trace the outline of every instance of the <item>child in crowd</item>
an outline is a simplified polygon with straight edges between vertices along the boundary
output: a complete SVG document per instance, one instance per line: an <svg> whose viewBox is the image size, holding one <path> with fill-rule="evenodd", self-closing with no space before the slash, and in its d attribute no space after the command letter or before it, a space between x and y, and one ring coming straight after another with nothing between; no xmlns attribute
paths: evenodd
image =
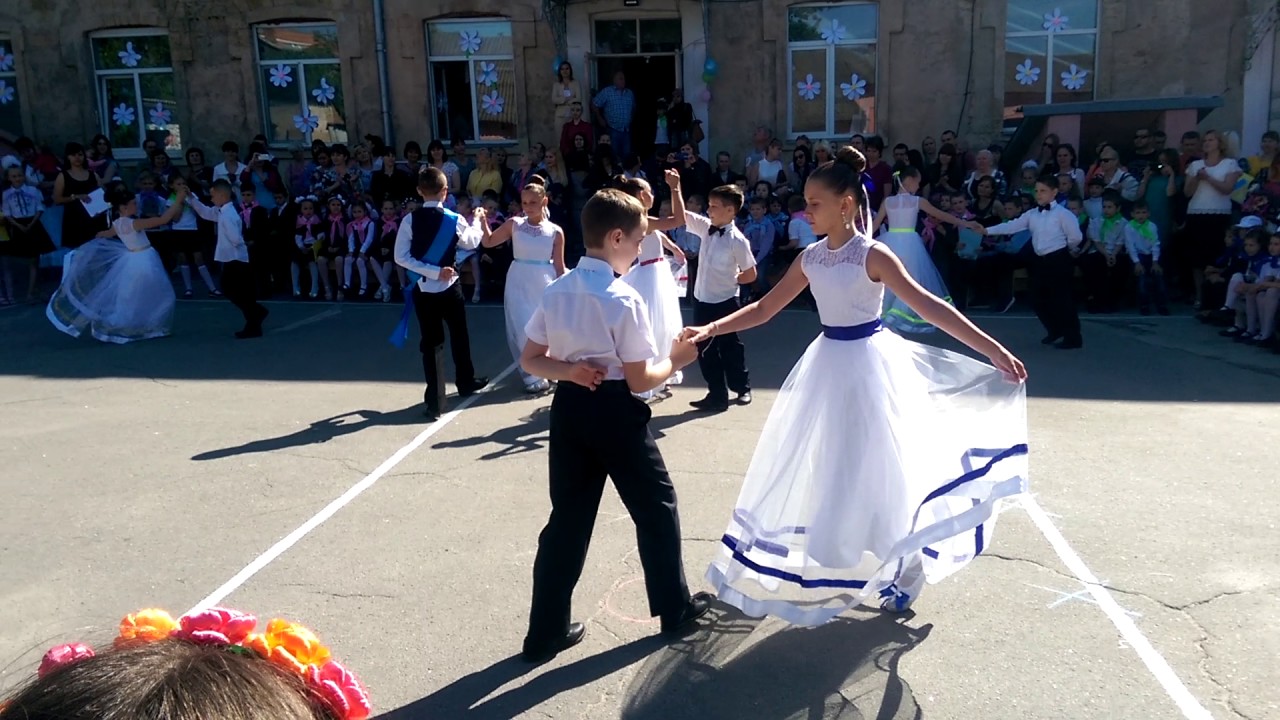
<svg viewBox="0 0 1280 720"><path fill-rule="evenodd" d="M399 215L397 203L392 199L386 199L381 206L381 213L376 227L377 239L369 258L369 264L380 284L380 288L375 298L385 303L391 300L393 289L391 281L393 267L401 274L404 270L394 263L393 252L399 225ZM395 288L404 287L405 280L401 277Z"/></svg>
<svg viewBox="0 0 1280 720"><path fill-rule="evenodd" d="M8 188L4 190L0 206L9 239L1 251L9 256L24 260L28 267L27 302L37 300L37 278L39 255L55 251L55 246L40 220L45 208L43 196L38 188L27 184L26 174L20 165L7 169ZM11 275L6 284L12 294Z"/></svg>
<svg viewBox="0 0 1280 720"><path fill-rule="evenodd" d="M788 211L784 211L786 204L780 197L770 197L768 203L768 217L775 225L778 237L783 237L787 236L787 229L791 216Z"/></svg>
<svg viewBox="0 0 1280 720"><path fill-rule="evenodd" d="M353 265L360 279L359 298L366 298L368 294L368 259L377 237L378 226L370 216L368 206L363 202L354 202L350 209L351 220L348 226L347 243L347 255L344 268L344 289L351 286ZM381 286L378 292L382 292Z"/></svg>
<svg viewBox="0 0 1280 720"><path fill-rule="evenodd" d="M309 298L317 299L321 286L328 295L330 291L327 277L319 275L318 264L325 245L325 233L316 210L317 200L315 196L309 195L297 199L299 212L294 229L294 244L296 251L291 270L294 298L300 297L301 291L299 282L301 270L305 268L310 275Z"/></svg>
<svg viewBox="0 0 1280 720"><path fill-rule="evenodd" d="M1161 261L1161 242L1156 225L1150 219L1149 207L1145 200L1139 199L1133 204L1132 217L1126 228L1125 246L1138 280L1139 309L1141 314L1149 316L1153 300L1160 315L1169 315Z"/></svg>
<svg viewBox="0 0 1280 720"><path fill-rule="evenodd" d="M188 206L184 206L180 214L162 234L162 244L167 245L174 254L184 287L183 298L190 300L193 296L191 266L195 266L211 297L221 297L203 257L202 248L205 233L201 232L198 215ZM188 190L188 181L181 176L171 179L170 193L165 202L166 210L174 205L182 191Z"/></svg>
<svg viewBox="0 0 1280 720"><path fill-rule="evenodd" d="M241 201L239 213L242 223L244 240L247 246L255 288L255 295L259 297L269 297L271 284L269 256L270 225L269 220L269 211L257 202L257 188L250 180L242 182L240 194Z"/></svg>
<svg viewBox="0 0 1280 720"><path fill-rule="evenodd" d="M1097 253L1087 255L1086 287L1089 297L1094 298L1094 304L1089 307L1090 312L1110 313L1115 311L1127 285L1127 279L1131 273L1124 265L1127 256L1122 253L1126 245L1127 223L1121 212L1122 199L1118 192L1112 191L1103 196L1102 216L1098 221L1088 223L1088 239Z"/></svg>
<svg viewBox="0 0 1280 720"><path fill-rule="evenodd" d="M291 288L291 277L290 268L292 261L294 223L297 212L296 206L282 187L274 193L275 206L267 211L268 239L268 260L272 281L272 292L289 292Z"/></svg>
<svg viewBox="0 0 1280 720"><path fill-rule="evenodd" d="M1095 176L1090 179L1087 184L1087 197L1084 202L1084 208L1091 221L1100 221L1103 216L1103 196L1106 190L1106 182L1100 177Z"/></svg>
<svg viewBox="0 0 1280 720"><path fill-rule="evenodd" d="M775 243L779 233L775 223L767 217L767 201L757 197L752 199L748 205L749 214L746 222L742 224L741 230L748 240L756 267L760 269L755 282L749 289L748 297L761 297L770 288L768 275Z"/></svg>
<svg viewBox="0 0 1280 720"><path fill-rule="evenodd" d="M327 213L322 224L326 241L317 260L320 275L323 281L326 298L330 301L345 299L345 292L349 289L343 280L343 271L348 253L346 204L342 195L334 195L327 201ZM333 285L329 284L330 269L332 269Z"/></svg>
<svg viewBox="0 0 1280 720"><path fill-rule="evenodd" d="M1262 264L1255 282L1244 286L1243 291L1245 300L1247 325L1245 333L1237 336L1237 340L1249 344L1255 344L1280 352L1280 342L1277 342L1277 312L1280 308L1280 233L1273 233L1269 240L1268 261Z"/></svg>
<svg viewBox="0 0 1280 720"><path fill-rule="evenodd" d="M138 209L138 218L143 219L158 217L162 215L166 208L165 199L157 189L157 177L151 173L144 171L138 175L135 186Z"/></svg>
<svg viewBox="0 0 1280 720"><path fill-rule="evenodd" d="M1243 247L1245 235L1251 232L1257 232L1260 240L1263 232L1260 227L1243 230L1240 226L1248 221L1260 219L1246 216L1239 225L1227 230L1223 239L1223 251L1204 271L1205 282L1204 291L1205 304L1212 308L1225 298L1228 281L1235 273L1243 269L1247 263ZM1234 314L1224 316L1215 310L1203 309L1196 313L1196 318L1204 323L1230 325Z"/></svg>
<svg viewBox="0 0 1280 720"><path fill-rule="evenodd" d="M802 195L797 194L788 199L788 209L790 213L787 223L787 237L794 245L794 250L800 251L817 242L817 238L809 221L806 214L807 203Z"/></svg>
<svg viewBox="0 0 1280 720"><path fill-rule="evenodd" d="M1247 323L1244 300L1246 287L1256 283L1263 268L1270 263L1271 258L1263 249L1267 236L1261 228L1251 229L1244 237L1242 266L1230 276L1226 288L1226 295L1223 305L1218 312L1221 317L1234 317L1234 322L1230 328L1221 332L1221 336L1233 338L1249 335L1246 328Z"/></svg>
<svg viewBox="0 0 1280 720"><path fill-rule="evenodd" d="M0 306L6 306L14 304L15 300L11 265L9 259L11 251L9 245L11 238L8 232L6 219L0 207Z"/></svg>

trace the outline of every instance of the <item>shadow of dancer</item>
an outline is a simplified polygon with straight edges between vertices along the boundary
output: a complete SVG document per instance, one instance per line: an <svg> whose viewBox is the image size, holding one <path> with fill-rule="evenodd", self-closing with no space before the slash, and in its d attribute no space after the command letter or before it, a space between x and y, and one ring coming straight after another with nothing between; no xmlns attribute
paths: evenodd
<svg viewBox="0 0 1280 720"><path fill-rule="evenodd" d="M543 449L549 438L550 419L549 406L538 407L531 415L521 419L519 424L499 429L487 435L478 435L437 443L431 447L435 449L466 448L492 444L500 445L500 448L480 456L480 460L493 460Z"/></svg>
<svg viewBox="0 0 1280 720"><path fill-rule="evenodd" d="M390 412L368 410L357 410L316 421L304 428L288 435L251 441L238 446L208 451L192 456L191 460L198 461L214 460L239 455L269 452L289 448L318 444L376 426L427 425L421 413L421 404L416 404L403 409Z"/></svg>

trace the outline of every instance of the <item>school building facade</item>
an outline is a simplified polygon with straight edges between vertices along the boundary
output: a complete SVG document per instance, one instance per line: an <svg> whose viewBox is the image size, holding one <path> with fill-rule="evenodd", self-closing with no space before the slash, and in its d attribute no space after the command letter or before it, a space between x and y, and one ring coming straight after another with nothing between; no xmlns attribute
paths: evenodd
<svg viewBox="0 0 1280 720"><path fill-rule="evenodd" d="M1224 102L1202 124L1240 130L1250 144L1280 113L1280 55L1275 50L1275 0L892 0L821 3L762 0L94 0L8 0L0 5L0 138L25 134L54 147L104 132L122 158L135 157L147 137L175 151L200 145L213 161L223 138L242 140L262 131L275 145L356 141L370 132L402 143L461 135L473 144L556 143L551 93L557 59L569 60L585 91L608 84L614 70L624 70L639 102L632 133L652 132L654 101L681 86L707 134L702 153L745 150L756 125L769 126L779 137L846 138L853 132L875 132L915 146L921 138L953 127L975 144L994 139L1022 105L1131 98L1220 96Z"/></svg>

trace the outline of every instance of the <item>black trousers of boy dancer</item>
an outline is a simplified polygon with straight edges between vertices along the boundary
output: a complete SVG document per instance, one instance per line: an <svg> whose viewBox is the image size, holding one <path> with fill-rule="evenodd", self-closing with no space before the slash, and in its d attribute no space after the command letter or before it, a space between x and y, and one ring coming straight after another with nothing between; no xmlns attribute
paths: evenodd
<svg viewBox="0 0 1280 720"><path fill-rule="evenodd" d="M719 405L727 405L729 390L738 394L740 403L749 403L751 389L745 359L745 347L737 333L723 333L699 343L699 367L708 388L708 399ZM695 325L705 325L728 316L740 308L739 298L735 297L719 303L695 301L694 320Z"/></svg>
<svg viewBox="0 0 1280 720"><path fill-rule="evenodd" d="M1064 248L1044 255L1036 255L1031 263L1032 297L1034 311L1048 334L1042 341L1048 345L1062 338L1064 349L1082 346L1080 325L1073 293L1074 263L1069 251Z"/></svg>
<svg viewBox="0 0 1280 720"><path fill-rule="evenodd" d="M487 378L476 378L471 356L465 302L460 283L455 283L444 291L437 293L423 292L419 286L413 286L413 301L421 337L420 344L426 387L424 395L428 415L438 415L441 409L439 399L443 393L443 387L439 385L441 374L437 359L437 352L445 342L445 326L448 330L452 357L456 373L455 382L461 397L467 397L487 384Z"/></svg>
<svg viewBox="0 0 1280 720"><path fill-rule="evenodd" d="M242 312L245 322L244 328L236 333L237 338L245 338L258 337L262 335L262 324L269 313L266 307L257 302L255 277L250 263L239 261L229 261L222 264L221 282L223 295Z"/></svg>
<svg viewBox="0 0 1280 720"><path fill-rule="evenodd" d="M550 410L549 464L552 513L541 535L533 573L533 596L529 630L524 645L527 654L565 637L569 630L572 592L582 572L607 475L611 480L636 526L639 556L644 572L650 614L662 617L664 629L679 621L690 600L681 553L681 535L675 490L649 427L650 407L633 396L625 381L606 381L593 391L573 383L558 383Z"/></svg>

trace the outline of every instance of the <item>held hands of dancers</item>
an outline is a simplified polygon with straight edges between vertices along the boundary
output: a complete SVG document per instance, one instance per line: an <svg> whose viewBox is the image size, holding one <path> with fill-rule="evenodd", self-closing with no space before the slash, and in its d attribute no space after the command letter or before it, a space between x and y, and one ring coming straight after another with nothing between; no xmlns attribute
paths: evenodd
<svg viewBox="0 0 1280 720"><path fill-rule="evenodd" d="M445 267L441 267L439 273L439 280L445 282L449 282L456 278L458 274L456 269L450 265Z"/></svg>

